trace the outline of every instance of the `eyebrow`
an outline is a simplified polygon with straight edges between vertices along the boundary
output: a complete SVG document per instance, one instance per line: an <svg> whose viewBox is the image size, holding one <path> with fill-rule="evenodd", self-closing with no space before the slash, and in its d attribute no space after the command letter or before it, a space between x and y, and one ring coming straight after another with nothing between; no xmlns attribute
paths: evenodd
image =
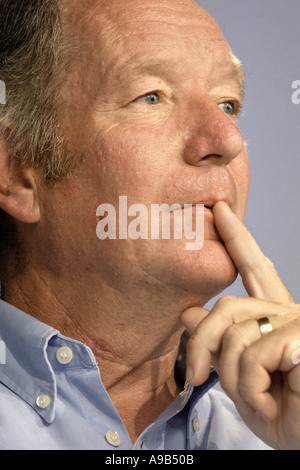
<svg viewBox="0 0 300 470"><path fill-rule="evenodd" d="M166 63L171 70L174 65L178 66L178 63L171 58L163 61L159 60L144 60L138 63L128 63L123 65L123 70L118 73L121 75L129 70L130 74L135 73L141 74L158 72L161 70L165 71L166 67ZM245 73L241 61L230 51L231 59L228 67L226 66L227 70L224 74L224 80L234 80L238 82L241 92L242 99L244 97L245 81Z"/></svg>
<svg viewBox="0 0 300 470"><path fill-rule="evenodd" d="M144 74L165 71L167 64L170 69L175 65L176 65L176 61L171 58L163 60L151 60L145 59L135 63L129 62L131 63L126 64L121 73L127 73L129 69L130 74L135 73Z"/></svg>

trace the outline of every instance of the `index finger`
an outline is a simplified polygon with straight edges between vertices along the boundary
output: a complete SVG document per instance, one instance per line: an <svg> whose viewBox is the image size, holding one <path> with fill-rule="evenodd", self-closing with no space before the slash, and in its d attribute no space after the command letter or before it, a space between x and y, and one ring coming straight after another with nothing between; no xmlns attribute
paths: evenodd
<svg viewBox="0 0 300 470"><path fill-rule="evenodd" d="M213 212L216 226L220 236L224 242L227 250L233 262L241 275L244 286L249 296L275 302L286 303L294 302L293 301L287 289L279 277L278 274L271 261L263 254L255 240L242 222L231 210L225 202L219 202L213 207Z"/></svg>

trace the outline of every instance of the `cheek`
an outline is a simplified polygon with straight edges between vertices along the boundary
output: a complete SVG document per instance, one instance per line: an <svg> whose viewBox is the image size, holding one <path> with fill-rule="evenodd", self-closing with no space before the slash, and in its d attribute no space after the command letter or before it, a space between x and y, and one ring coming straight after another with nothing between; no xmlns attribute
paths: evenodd
<svg viewBox="0 0 300 470"><path fill-rule="evenodd" d="M155 130L149 135L149 130L134 127L123 129L117 128L104 138L100 139L97 145L96 156L97 165L102 176L103 184L111 183L109 190L115 190L116 193L126 195L141 194L150 192L155 192L155 185L159 186L169 166L170 154L170 148L160 134L156 137ZM144 202L135 200L134 203L139 202Z"/></svg>

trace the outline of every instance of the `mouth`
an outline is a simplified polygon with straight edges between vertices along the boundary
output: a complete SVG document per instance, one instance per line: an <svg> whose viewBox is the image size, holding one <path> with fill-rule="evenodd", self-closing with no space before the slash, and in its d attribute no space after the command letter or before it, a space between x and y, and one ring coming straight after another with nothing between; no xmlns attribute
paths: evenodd
<svg viewBox="0 0 300 470"><path fill-rule="evenodd" d="M232 203L226 200L221 199L217 201L202 202L204 201L193 203L191 203L177 204L177 207L173 207L169 210L166 211L169 212L175 212L179 210L184 211L185 209L189 210L191 209L196 210L197 207L204 207L204 214L209 214L213 215L213 209L215 204L220 201L224 201L232 210Z"/></svg>
<svg viewBox="0 0 300 470"><path fill-rule="evenodd" d="M205 236L205 240L208 241L208 240L218 242L224 245L223 241L220 236L215 225L213 210L214 206L218 201L208 201L206 202L192 204L193 208L196 210L197 205L201 204L204 208L204 222L205 226L204 230ZM233 206L232 205L228 200L224 201L231 207Z"/></svg>
<svg viewBox="0 0 300 470"><path fill-rule="evenodd" d="M181 208L187 207L191 207L195 208L200 206L204 206L204 212L213 212L213 209L216 203L220 201L216 201L214 202L207 202L209 203L203 202L199 202L191 204L186 204ZM232 208L232 204L227 201L223 201L231 208Z"/></svg>

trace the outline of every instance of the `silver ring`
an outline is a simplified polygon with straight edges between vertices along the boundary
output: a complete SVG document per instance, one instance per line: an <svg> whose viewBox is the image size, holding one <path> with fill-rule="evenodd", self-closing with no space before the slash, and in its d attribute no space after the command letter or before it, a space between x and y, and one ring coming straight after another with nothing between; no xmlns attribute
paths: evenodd
<svg viewBox="0 0 300 470"><path fill-rule="evenodd" d="M257 320L261 336L265 336L270 333L271 333L273 329L272 325L269 320L268 317L264 317Z"/></svg>

